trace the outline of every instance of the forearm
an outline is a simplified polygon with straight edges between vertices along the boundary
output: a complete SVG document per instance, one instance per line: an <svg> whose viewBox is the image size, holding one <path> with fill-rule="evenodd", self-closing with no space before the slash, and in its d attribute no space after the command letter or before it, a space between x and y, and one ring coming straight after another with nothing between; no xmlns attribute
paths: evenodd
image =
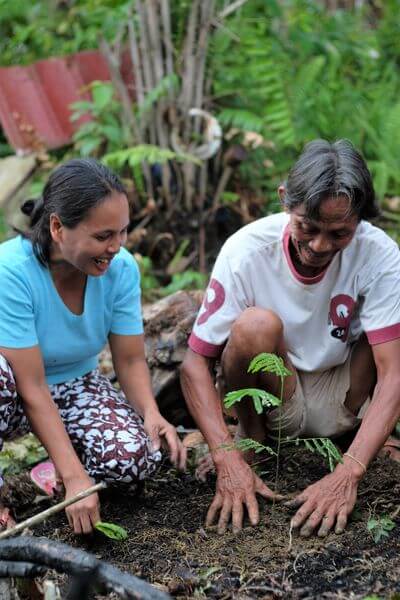
<svg viewBox="0 0 400 600"><path fill-rule="evenodd" d="M24 410L34 432L46 449L64 483L72 479L82 477L84 470L83 466L75 452L55 404L46 385L37 389L30 394L23 401Z"/></svg>
<svg viewBox="0 0 400 600"><path fill-rule="evenodd" d="M213 381L212 376L205 360L197 360L196 369L184 363L181 372L181 384L184 396L189 410L192 416L205 438L213 454L218 451L222 445L232 443L232 438L224 419L220 400Z"/></svg>
<svg viewBox="0 0 400 600"><path fill-rule="evenodd" d="M121 363L116 368L116 374L121 388L130 404L140 416L144 417L150 412L159 412L158 406L155 400L152 389L150 376L148 367L145 359L141 357L127 359Z"/></svg>
<svg viewBox="0 0 400 600"><path fill-rule="evenodd" d="M348 451L353 456L367 466L382 447L395 426L396 423L400 417L400 382L398 373L388 373L378 380L372 400L364 416L359 430L355 438Z"/></svg>

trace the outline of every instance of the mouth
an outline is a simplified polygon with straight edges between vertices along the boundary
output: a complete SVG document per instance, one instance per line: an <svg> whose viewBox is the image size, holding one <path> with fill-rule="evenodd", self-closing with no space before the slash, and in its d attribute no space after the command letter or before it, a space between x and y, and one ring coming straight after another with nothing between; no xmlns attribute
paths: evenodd
<svg viewBox="0 0 400 600"><path fill-rule="evenodd" d="M97 258L93 258L93 260L97 267L101 272L103 272L107 269L111 262L112 258L103 257L99 257Z"/></svg>

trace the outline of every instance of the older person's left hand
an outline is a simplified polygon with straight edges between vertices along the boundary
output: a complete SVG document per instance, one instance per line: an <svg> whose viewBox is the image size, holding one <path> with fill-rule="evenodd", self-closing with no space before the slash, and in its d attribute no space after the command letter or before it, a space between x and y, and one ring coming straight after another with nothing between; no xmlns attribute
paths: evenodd
<svg viewBox="0 0 400 600"><path fill-rule="evenodd" d="M346 527L348 518L354 507L356 501L358 484L363 474L362 470L355 465L346 462L338 465L333 473L328 474L319 481L309 486L294 499L285 504L293 509L301 506L291 521L291 526L295 529L300 529L300 536L309 537L318 527L318 537L324 537L334 528L336 534L342 533Z"/></svg>

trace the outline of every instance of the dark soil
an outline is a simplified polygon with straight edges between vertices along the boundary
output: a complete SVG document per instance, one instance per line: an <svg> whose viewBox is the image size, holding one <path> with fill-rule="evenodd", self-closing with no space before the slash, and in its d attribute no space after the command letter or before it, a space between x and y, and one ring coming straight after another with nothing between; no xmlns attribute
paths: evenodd
<svg viewBox="0 0 400 600"><path fill-rule="evenodd" d="M144 491L139 497L109 496L102 498L102 520L125 526L130 536L125 542L114 542L97 533L89 538L75 538L68 528L64 514L54 517L46 523L35 528L35 533L81 547L125 570L154 583L178 598L205 597L223 599L299 599L361 599L374 593L380 598L391 598L400 593L400 466L387 459L376 459L360 486L356 510L345 533L339 536L331 534L325 539L314 538L304 539L295 534L290 540L289 523L292 512L282 505L261 504L261 523L254 528L247 525L239 535L230 532L220 537L214 529L204 531L203 524L206 512L213 495L215 481L212 476L206 484L198 483L191 474L178 474L164 465L156 477L147 483ZM285 452L281 459L280 491L291 494L323 476L327 471L319 457L300 449ZM381 542L375 543L366 526L370 516L391 516L397 526ZM272 486L275 465L270 458L263 466L266 470L264 478Z"/></svg>

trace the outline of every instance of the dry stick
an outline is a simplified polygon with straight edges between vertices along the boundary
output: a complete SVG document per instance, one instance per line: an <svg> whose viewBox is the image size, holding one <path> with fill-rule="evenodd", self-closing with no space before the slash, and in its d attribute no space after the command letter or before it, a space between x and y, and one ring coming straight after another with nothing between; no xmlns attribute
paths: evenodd
<svg viewBox="0 0 400 600"><path fill-rule="evenodd" d="M136 6L137 8L137 13L139 17L139 23L140 35L139 39L140 51L140 55L144 80L145 90L146 94L154 88L154 81L147 34L147 27L144 9L141 1L137 0ZM149 132L151 144L155 145L158 143L154 121L154 110L151 108L149 112Z"/></svg>
<svg viewBox="0 0 400 600"><path fill-rule="evenodd" d="M237 10L247 2L249 0L237 0L225 8L219 13L218 17L219 19L223 19L229 15Z"/></svg>
<svg viewBox="0 0 400 600"><path fill-rule="evenodd" d="M183 114L183 125L182 138L185 144L189 145L191 121L188 112L193 105L194 97L194 88L196 75L194 71L195 69L195 38L198 27L200 0L193 0L188 22L187 33L184 46L183 61L182 86L180 101ZM186 162L183 166L184 192L185 206L188 212L192 212L193 206L194 184L195 171L194 165Z"/></svg>
<svg viewBox="0 0 400 600"><path fill-rule="evenodd" d="M161 31L161 26L159 20L158 5L158 0L147 0L146 6L147 10L147 20L152 59L154 74L154 81L155 85L159 84L164 77L164 63L161 42L160 43ZM159 99L156 104L155 108L156 126L158 134L159 143L162 148L168 148L168 137L163 120L166 107L163 99ZM170 182L171 178L170 169L167 164L162 164L162 185L163 193L167 208L171 210L172 200L170 190Z"/></svg>
<svg viewBox="0 0 400 600"><path fill-rule="evenodd" d="M21 522L14 527L6 530L0 534L0 540L10 537L18 533L27 527L30 527L38 524L67 507L89 496L98 491L107 487L103 481L94 485L84 491L80 492L74 496L55 505L41 512L36 515Z"/></svg>
<svg viewBox="0 0 400 600"><path fill-rule="evenodd" d="M162 32L162 37L164 46L165 60L165 70L168 76L174 74L174 63L173 58L174 50L172 42L171 23L169 1L167 0L160 0L161 10ZM171 89L169 92L169 98L171 102L174 96L173 92Z"/></svg>
<svg viewBox="0 0 400 600"><path fill-rule="evenodd" d="M130 51L133 69L133 73L135 82L137 101L139 108L143 103L145 98L145 94L143 72L143 66L139 54L139 50L137 41L133 15L130 13L128 23L128 30ZM154 199L154 192L150 168L147 163L143 162L141 166L145 179L147 192L150 197ZM145 134L145 128L141 123L137 123L142 136Z"/></svg>
<svg viewBox="0 0 400 600"><path fill-rule="evenodd" d="M119 70L119 60L113 52L110 46L106 40L103 37L100 41L100 48L105 58L108 65L113 83L121 100L124 117L129 125L131 136L131 143L134 144L140 140L140 133L131 104L131 102L125 85Z"/></svg>

